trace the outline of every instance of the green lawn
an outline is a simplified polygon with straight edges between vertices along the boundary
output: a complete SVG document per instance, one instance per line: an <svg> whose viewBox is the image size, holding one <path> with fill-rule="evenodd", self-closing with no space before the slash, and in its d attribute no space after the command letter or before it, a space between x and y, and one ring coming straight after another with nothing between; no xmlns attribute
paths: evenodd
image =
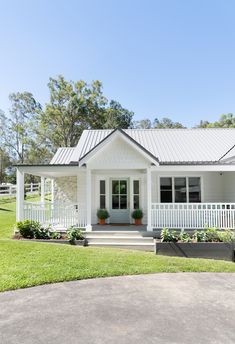
<svg viewBox="0 0 235 344"><path fill-rule="evenodd" d="M174 258L170 257L157 256L153 253L137 251L102 248L84 248L66 245L39 243L24 241L9 240L12 234L12 227L15 221L15 203L0 204L0 291L22 288L41 284L64 281L107 276L113 276L133 274L165 272L235 272L235 264L231 262L197 259Z"/></svg>

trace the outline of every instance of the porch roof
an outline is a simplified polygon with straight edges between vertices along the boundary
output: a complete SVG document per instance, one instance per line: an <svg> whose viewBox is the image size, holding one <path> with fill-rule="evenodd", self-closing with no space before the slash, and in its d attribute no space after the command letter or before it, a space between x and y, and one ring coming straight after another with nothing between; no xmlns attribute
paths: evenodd
<svg viewBox="0 0 235 344"><path fill-rule="evenodd" d="M235 162L235 128L212 128L208 129L133 129L119 130L125 135L135 142L153 157L161 164L165 164L169 163L173 164L198 163L204 164L222 162L224 158L226 163L231 163ZM113 128L106 130L84 130L77 146L72 150L70 162L78 162L114 132ZM56 158L53 162L59 161ZM230 157L229 161L225 159ZM233 156L234 160L230 161ZM57 157L59 160L59 152Z"/></svg>

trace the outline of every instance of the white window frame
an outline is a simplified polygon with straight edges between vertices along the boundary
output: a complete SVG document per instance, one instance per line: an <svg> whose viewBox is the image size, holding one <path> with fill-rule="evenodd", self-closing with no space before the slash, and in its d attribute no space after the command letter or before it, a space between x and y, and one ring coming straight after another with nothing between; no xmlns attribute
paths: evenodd
<svg viewBox="0 0 235 344"><path fill-rule="evenodd" d="M171 178L172 180L172 203L176 203L175 200L175 178L186 178L186 202L176 202L179 203L189 203L189 183L188 179L191 178L200 178L200 185L201 191L200 189L201 195L201 202L198 203L203 203L204 199L203 186L203 176L201 175L197 175L191 174L193 175L160 175L158 178L158 197L159 203L163 203L161 201L161 186L160 182L161 178Z"/></svg>

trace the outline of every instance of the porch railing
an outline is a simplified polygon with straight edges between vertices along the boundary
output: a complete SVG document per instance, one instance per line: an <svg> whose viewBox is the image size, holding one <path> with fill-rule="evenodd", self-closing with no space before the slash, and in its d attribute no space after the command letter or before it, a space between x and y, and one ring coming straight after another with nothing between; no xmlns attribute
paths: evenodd
<svg viewBox="0 0 235 344"><path fill-rule="evenodd" d="M27 219L37 221L45 225L51 225L55 228L67 228L73 225L77 226L82 228L86 226L86 215L85 206L78 204L69 204L54 202L56 203L46 202L24 202L24 219Z"/></svg>
<svg viewBox="0 0 235 344"><path fill-rule="evenodd" d="M216 227L222 229L235 229L235 203L152 203L151 212L151 226L154 228L161 228L165 227L170 228L201 229L207 227Z"/></svg>

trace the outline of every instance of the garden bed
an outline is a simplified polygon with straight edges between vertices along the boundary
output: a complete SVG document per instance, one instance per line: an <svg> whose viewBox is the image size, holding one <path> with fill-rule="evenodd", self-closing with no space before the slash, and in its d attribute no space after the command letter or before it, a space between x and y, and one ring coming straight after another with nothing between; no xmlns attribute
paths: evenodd
<svg viewBox="0 0 235 344"><path fill-rule="evenodd" d="M218 259L222 260L235 261L235 243L215 242L197 242L193 243L175 242L159 242L155 241L155 253L160 255L171 256L183 257L192 258L199 258Z"/></svg>
<svg viewBox="0 0 235 344"><path fill-rule="evenodd" d="M21 238L18 240L31 241L33 242L50 243L65 244L81 246L87 246L87 241L86 239L80 240L75 240L75 241L71 243L69 240L65 239L27 239Z"/></svg>

